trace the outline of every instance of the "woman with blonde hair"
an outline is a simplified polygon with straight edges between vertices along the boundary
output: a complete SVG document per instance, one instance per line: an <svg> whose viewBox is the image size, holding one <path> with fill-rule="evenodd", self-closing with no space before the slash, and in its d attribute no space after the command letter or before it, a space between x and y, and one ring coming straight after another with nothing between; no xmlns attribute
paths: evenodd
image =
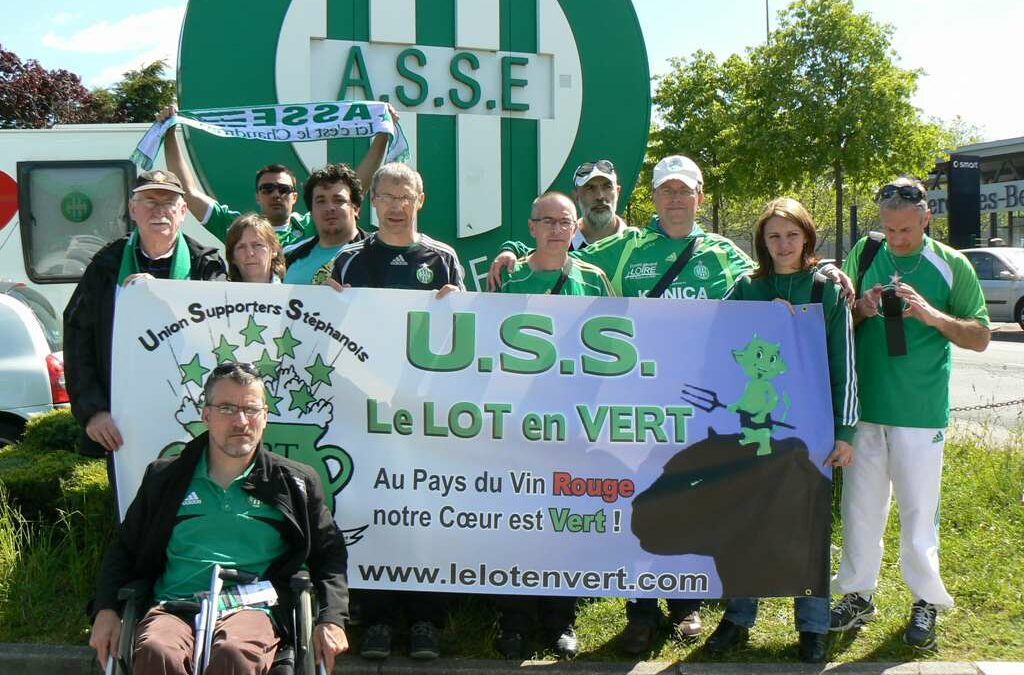
<svg viewBox="0 0 1024 675"><path fill-rule="evenodd" d="M835 435L833 449L823 463L828 467L844 467L852 463L854 428L859 418L859 409L853 345L853 325L849 308L842 298L840 287L814 271L817 259L814 253L817 239L816 229L812 216L800 202L789 198L778 198L767 204L755 226L754 246L758 268L751 276L741 278L725 299L756 301L780 301L790 306L819 302L823 305ZM794 604L796 624L799 635L799 657L806 662L823 662L826 657L827 636L830 622L828 597L797 597ZM757 616L758 598L733 598L728 601L723 618L708 640L708 650L721 653L746 641Z"/></svg>
<svg viewBox="0 0 1024 675"><path fill-rule="evenodd" d="M233 221L227 232L225 244L229 280L234 281L265 283L280 283L285 275L285 259L282 246L270 222L264 216L250 212L241 215Z"/></svg>

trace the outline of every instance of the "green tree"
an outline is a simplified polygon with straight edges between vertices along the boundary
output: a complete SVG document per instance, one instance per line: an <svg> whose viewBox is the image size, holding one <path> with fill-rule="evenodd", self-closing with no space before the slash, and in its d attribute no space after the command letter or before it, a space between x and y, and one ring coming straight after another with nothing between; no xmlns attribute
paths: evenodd
<svg viewBox="0 0 1024 675"><path fill-rule="evenodd" d="M92 109L92 98L77 75L62 69L48 71L33 59L23 61L13 52L6 50L0 44L0 128L16 129L25 128L46 128L62 123L79 123L89 121Z"/></svg>
<svg viewBox="0 0 1024 675"><path fill-rule="evenodd" d="M131 122L151 122L160 110L173 102L175 95L175 82L161 77L167 66L166 61L158 60L139 69L126 72L121 81L114 85L112 92L115 103L116 121Z"/></svg>
<svg viewBox="0 0 1024 675"><path fill-rule="evenodd" d="M921 71L896 67L891 42L893 27L875 22L868 13L855 13L852 0L798 0L779 13L778 26L767 44L749 52L751 71L743 129L739 136L751 183L769 190L789 189L828 174L835 192L835 258L843 258L844 190L848 181L861 185L875 183L900 173L926 173L933 165L941 143L939 126L923 120L911 101Z"/></svg>
<svg viewBox="0 0 1024 675"><path fill-rule="evenodd" d="M656 79L657 87L653 100L662 124L652 132L649 147L649 162L653 164L662 157L673 154L684 154L702 166L706 193L710 195L712 230L719 232L724 201L743 188L736 169L737 163L742 161L737 152L737 130L745 107L741 98L744 82L748 75L749 65L743 58L733 55L721 64L712 53L699 50L688 58L672 58L672 71ZM646 166L645 174L649 176L651 166Z"/></svg>

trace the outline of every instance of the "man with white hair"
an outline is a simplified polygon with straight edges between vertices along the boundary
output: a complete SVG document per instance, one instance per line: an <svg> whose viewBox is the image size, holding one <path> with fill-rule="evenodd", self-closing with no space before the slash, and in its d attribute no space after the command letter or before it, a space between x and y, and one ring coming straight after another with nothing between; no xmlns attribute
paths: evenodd
<svg viewBox="0 0 1024 675"><path fill-rule="evenodd" d="M882 539L893 491L900 505L901 569L914 599L904 638L909 645L932 650L937 644L935 627L937 611L954 605L939 575L937 529L943 453L949 416L950 345L983 352L990 341L989 322L984 297L973 268L962 254L925 234L931 218L924 186L914 178L902 177L882 187L877 194L884 240L865 236L853 247L845 263L845 272L858 281L856 289L868 288L853 305L858 380L862 412L854 443L855 462L845 469L842 502L843 554L839 572L833 580L833 591L844 594L831 613L831 630L840 631L861 625L875 616L872 594L876 590L882 555Z"/></svg>

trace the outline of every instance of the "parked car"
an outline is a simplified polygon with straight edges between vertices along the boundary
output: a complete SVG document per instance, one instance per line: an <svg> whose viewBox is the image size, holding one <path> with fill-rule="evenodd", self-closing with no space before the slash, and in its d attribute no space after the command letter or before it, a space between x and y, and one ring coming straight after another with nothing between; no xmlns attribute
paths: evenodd
<svg viewBox="0 0 1024 675"><path fill-rule="evenodd" d="M16 441L20 436L28 419L34 415L49 411L56 406L66 406L69 401L64 379L62 320L44 296L20 282L0 281L0 447Z"/></svg>
<svg viewBox="0 0 1024 675"><path fill-rule="evenodd" d="M1024 248L1004 247L963 249L962 253L969 259L976 271L983 290L991 321L1004 322L1016 322L1024 329Z"/></svg>

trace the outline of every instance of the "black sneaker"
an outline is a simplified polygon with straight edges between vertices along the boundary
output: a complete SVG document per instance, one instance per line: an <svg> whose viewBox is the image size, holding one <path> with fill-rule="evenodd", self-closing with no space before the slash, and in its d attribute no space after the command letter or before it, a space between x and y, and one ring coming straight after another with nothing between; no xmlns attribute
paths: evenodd
<svg viewBox="0 0 1024 675"><path fill-rule="evenodd" d="M374 624L369 627L364 634L361 642L360 655L364 658L374 660L386 659L390 656L392 643L392 632L391 627L385 624Z"/></svg>
<svg viewBox="0 0 1024 675"><path fill-rule="evenodd" d="M557 637L555 641L555 649L561 658L574 658L578 653L578 642L574 627L570 625L565 628Z"/></svg>
<svg viewBox="0 0 1024 675"><path fill-rule="evenodd" d="M409 656L414 659L421 660L428 660L437 659L440 655L440 646L437 628L430 621L417 621L410 627L409 650Z"/></svg>
<svg viewBox="0 0 1024 675"><path fill-rule="evenodd" d="M866 598L858 593L847 593L832 609L830 615L830 631L844 631L854 627L859 627L874 619L877 611L871 598Z"/></svg>
<svg viewBox="0 0 1024 675"><path fill-rule="evenodd" d="M807 663L825 663L827 656L827 634L822 634L804 631L800 631L799 636L798 653L801 661Z"/></svg>
<svg viewBox="0 0 1024 675"><path fill-rule="evenodd" d="M904 634L904 641L911 646L926 650L933 650L937 649L936 625L937 607L920 599L912 605L910 620Z"/></svg>
<svg viewBox="0 0 1024 675"><path fill-rule="evenodd" d="M522 660L524 653L524 638L522 634L518 632L501 630L496 640L496 650L505 658L511 660Z"/></svg>
<svg viewBox="0 0 1024 675"><path fill-rule="evenodd" d="M749 629L723 618L705 643L705 649L712 654L722 654L747 643L749 639Z"/></svg>

